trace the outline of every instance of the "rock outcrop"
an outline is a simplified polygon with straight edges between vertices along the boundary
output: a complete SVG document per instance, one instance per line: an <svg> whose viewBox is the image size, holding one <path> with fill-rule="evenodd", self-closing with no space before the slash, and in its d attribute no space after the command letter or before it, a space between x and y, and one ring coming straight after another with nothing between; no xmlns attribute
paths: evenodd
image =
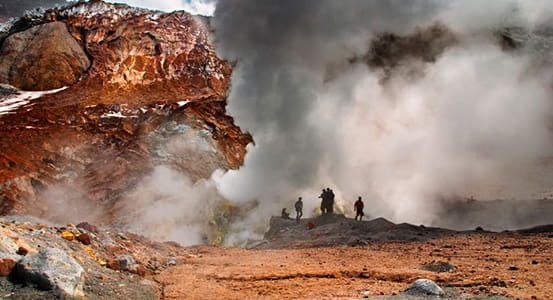
<svg viewBox="0 0 553 300"><path fill-rule="evenodd" d="M0 83L12 84L27 90L40 90L67 87L49 94L20 93L0 99L0 108L6 108L0 116L0 213L30 213L41 216L72 216L77 219L86 217L96 223L109 223L117 219L117 200L135 189L140 180L159 165L167 165L185 174L194 181L209 177L214 170L236 168L242 165L247 146L252 140L250 135L242 132L225 110L231 72L230 64L218 58L210 41L209 20L180 11L165 13L98 1L79 2L63 9L51 9L44 13L24 16L0 30L0 66L9 65L9 71L0 76ZM87 216L93 206L107 209L99 216ZM57 211L47 210L53 206L43 202L51 198ZM20 50L23 45L32 46L36 51ZM41 59L34 59L34 53L43 53Z"/></svg>
<svg viewBox="0 0 553 300"><path fill-rule="evenodd" d="M63 22L52 22L32 27L26 30L9 36L4 42L0 54L0 81L24 90L52 90L75 84L83 73L89 68L90 62L84 50L69 33Z"/></svg>

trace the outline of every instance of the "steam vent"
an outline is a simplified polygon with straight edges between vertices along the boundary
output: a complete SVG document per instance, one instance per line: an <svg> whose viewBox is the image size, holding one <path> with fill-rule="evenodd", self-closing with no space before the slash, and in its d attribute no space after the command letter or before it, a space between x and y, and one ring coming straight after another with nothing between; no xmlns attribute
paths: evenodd
<svg viewBox="0 0 553 300"><path fill-rule="evenodd" d="M550 0L443 1L339 0L0 0L0 299L127 299L150 300L183 299L348 299L402 300L409 299L553 299L553 7Z"/></svg>

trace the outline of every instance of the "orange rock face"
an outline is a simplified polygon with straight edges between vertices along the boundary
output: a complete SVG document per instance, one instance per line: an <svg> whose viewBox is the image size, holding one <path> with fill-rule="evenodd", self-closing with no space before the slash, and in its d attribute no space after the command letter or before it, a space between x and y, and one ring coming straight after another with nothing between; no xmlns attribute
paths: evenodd
<svg viewBox="0 0 553 300"><path fill-rule="evenodd" d="M8 83L24 90L47 90L56 89L76 83L79 78L90 66L90 62L86 54L74 38L68 32L64 22L53 22L35 26L22 32L15 33L6 39L0 53L0 81Z"/></svg>
<svg viewBox="0 0 553 300"><path fill-rule="evenodd" d="M76 4L68 8L48 10L42 17L22 18L0 36L0 64L17 65L12 74L0 75L0 83L12 84L28 90L42 90L67 86L65 90L41 96L0 115L0 213L29 213L40 215L47 213L42 198L52 185L66 184L74 192L64 193L62 197L70 197L79 203L65 203L63 214L86 213L86 205L111 207L157 165L169 165L195 180L208 177L216 169L238 168L243 162L247 144L252 141L251 136L242 132L225 110L231 72L229 64L218 58L210 41L208 20L184 12L162 13L99 1ZM33 45L42 56L38 59L17 47L11 48L18 40L21 45ZM41 36L49 32L56 36L53 40ZM48 197L59 202L62 195L55 194ZM103 221L109 222L110 214L101 217ZM0 97L0 107L8 102Z"/></svg>

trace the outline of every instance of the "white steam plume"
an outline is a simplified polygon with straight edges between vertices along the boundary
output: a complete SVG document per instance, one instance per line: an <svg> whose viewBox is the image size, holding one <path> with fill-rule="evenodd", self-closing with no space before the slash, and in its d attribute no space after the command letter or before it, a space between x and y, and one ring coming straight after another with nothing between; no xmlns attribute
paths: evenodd
<svg viewBox="0 0 553 300"><path fill-rule="evenodd" d="M251 132L256 144L249 149L245 164L240 170L228 172L218 183L220 191L227 198L238 203L257 200L261 203L242 228L251 228L251 224L278 212L280 207L290 207L297 194L303 194L307 205L316 206L318 192L321 187L331 186L352 203L358 194L365 196L370 215L383 215L397 221L432 222L440 208L440 200L455 196L498 197L523 197L545 187L535 180L541 160L551 155L552 137L548 127L552 112L551 73L534 68L534 59L524 51L506 52L500 47L494 30L513 25L525 26L531 30L551 17L545 1L496 1L484 4L480 1L237 1L219 1L213 22L216 29L219 55L238 64L234 72L228 110L242 129ZM418 77L395 75L384 83L380 71L357 62L329 81L325 77L328 68L368 52L369 41L379 33L388 32L403 35L413 32L416 26L428 26L437 21L451 29L459 39L433 62L424 64L424 72Z"/></svg>

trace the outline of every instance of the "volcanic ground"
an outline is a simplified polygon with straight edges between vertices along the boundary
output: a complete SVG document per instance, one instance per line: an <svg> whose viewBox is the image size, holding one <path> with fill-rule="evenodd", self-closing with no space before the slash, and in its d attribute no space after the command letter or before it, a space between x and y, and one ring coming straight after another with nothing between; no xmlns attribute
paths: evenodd
<svg viewBox="0 0 553 300"><path fill-rule="evenodd" d="M355 299L363 298L388 299L431 299L436 297L409 298L402 293L416 280L423 278L433 280L444 289L447 299L550 299L553 294L553 256L550 249L553 245L553 226L543 226L521 231L490 232L478 229L464 232L406 224L395 224L381 218L367 221L357 221L338 215L324 215L298 222L274 216L263 241L252 243L249 248L210 246L183 247L173 242L153 242L139 235L86 225L61 225L23 216L1 218L1 251L30 255L48 247L60 248L84 267L83 291L85 299L239 299ZM32 284L22 283L13 272L7 277L0 277L3 299L82 299L39 289ZM130 255L137 264L132 268L124 269L117 262L119 255ZM308 229L309 222L315 224L315 228ZM90 240L83 239L86 234Z"/></svg>

